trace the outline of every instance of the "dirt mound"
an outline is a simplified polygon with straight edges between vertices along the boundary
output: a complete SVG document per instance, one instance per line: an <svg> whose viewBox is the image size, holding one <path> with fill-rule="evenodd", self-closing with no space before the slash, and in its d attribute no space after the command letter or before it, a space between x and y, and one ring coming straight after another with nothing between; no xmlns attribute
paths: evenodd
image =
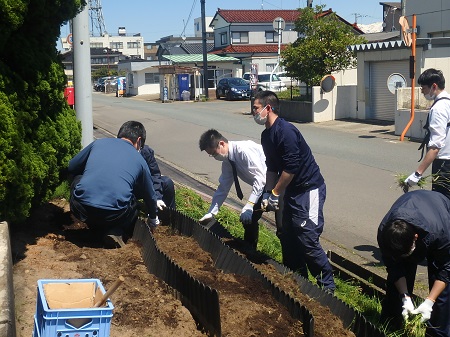
<svg viewBox="0 0 450 337"><path fill-rule="evenodd" d="M67 203L63 200L57 200L44 206L33 215L28 223L13 229L11 241L13 251L17 336L30 337L33 330L33 316L35 312L37 279L99 278L106 289L121 275L126 280L110 298L115 308L111 324L111 337L152 336L204 336L197 326L189 311L172 295L173 291L147 271L140 254L139 242L130 242L122 249L103 249L93 238L89 230L71 217ZM222 336L302 336L301 323L291 318L286 309L278 304L258 281L234 274L226 274L215 268L209 254L203 251L193 239L179 235L169 228L164 226L157 229L155 236L158 246L178 264L192 275L212 287L219 290L222 330ZM328 310L299 292L297 284L290 277L277 273L270 265L256 264L257 268L267 275L281 288L292 294L314 314L316 336L355 336L342 327L342 322Z"/></svg>

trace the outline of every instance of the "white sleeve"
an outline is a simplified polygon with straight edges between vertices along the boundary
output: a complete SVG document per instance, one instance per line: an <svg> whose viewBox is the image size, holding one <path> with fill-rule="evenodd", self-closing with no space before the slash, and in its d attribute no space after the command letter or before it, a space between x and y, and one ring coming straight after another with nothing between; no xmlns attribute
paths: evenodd
<svg viewBox="0 0 450 337"><path fill-rule="evenodd" d="M225 200L234 181L231 164L226 161L222 163L222 173L219 179L219 185L216 191L213 196L211 205L209 209L209 213L216 215L218 213L219 209Z"/></svg>
<svg viewBox="0 0 450 337"><path fill-rule="evenodd" d="M252 191L248 199L251 203L256 203L261 195L263 193L266 181L266 168L260 158L248 158L248 168L249 172L253 177Z"/></svg>
<svg viewBox="0 0 450 337"><path fill-rule="evenodd" d="M446 144L447 128L447 124L450 118L449 117L450 111L448 111L448 104L440 100L430 111L430 123L429 127L430 133L430 140L427 147L435 147L439 149L443 148Z"/></svg>
<svg viewBox="0 0 450 337"><path fill-rule="evenodd" d="M251 141L241 142L237 143L236 150L234 156L240 177L247 183L252 186L252 190L248 200L253 203L256 203L263 192L266 182L266 170L265 157L261 145L255 143Z"/></svg>

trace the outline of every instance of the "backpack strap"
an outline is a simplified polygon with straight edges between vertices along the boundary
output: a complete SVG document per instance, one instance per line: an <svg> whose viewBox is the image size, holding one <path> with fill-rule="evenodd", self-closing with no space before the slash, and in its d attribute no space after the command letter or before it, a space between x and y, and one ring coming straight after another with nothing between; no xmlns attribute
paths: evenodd
<svg viewBox="0 0 450 337"><path fill-rule="evenodd" d="M430 139L429 121L430 113L432 112L430 112L427 117L426 123L425 124L423 128L424 129L426 130L426 133L423 139L421 144L418 149L419 150L421 150L421 156L419 160L417 161L419 162L422 160L424 153L425 148L428 143ZM430 109L431 110L436 103L441 100L450 100L450 98L448 97L442 97L436 100L435 100ZM448 128L450 126L450 122L448 122L447 125Z"/></svg>

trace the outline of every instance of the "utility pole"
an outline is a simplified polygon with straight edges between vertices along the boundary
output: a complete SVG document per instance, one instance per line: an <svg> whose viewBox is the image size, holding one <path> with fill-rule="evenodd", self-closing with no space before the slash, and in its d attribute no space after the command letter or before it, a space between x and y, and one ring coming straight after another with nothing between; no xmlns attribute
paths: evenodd
<svg viewBox="0 0 450 337"><path fill-rule="evenodd" d="M201 0L201 10L202 32L202 36L203 58L203 78L205 93L205 97L207 98L209 97L208 88L208 70L207 55L206 34L206 29L205 8L205 0Z"/></svg>
<svg viewBox="0 0 450 337"><path fill-rule="evenodd" d="M90 58L89 18L89 3L84 8L73 20L73 40L74 72L75 108L77 119L81 121L82 133L81 143L83 148L93 141L93 128L92 105L91 67Z"/></svg>

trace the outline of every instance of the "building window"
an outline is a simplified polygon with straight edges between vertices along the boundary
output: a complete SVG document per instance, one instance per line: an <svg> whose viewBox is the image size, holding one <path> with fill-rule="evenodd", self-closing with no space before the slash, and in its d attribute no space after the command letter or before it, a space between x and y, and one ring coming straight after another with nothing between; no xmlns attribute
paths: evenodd
<svg viewBox="0 0 450 337"><path fill-rule="evenodd" d="M227 33L222 33L221 35L220 33L221 45L225 45L229 43L228 42Z"/></svg>
<svg viewBox="0 0 450 337"><path fill-rule="evenodd" d="M101 42L91 42L90 44L90 48L103 48L103 43Z"/></svg>
<svg viewBox="0 0 450 337"><path fill-rule="evenodd" d="M140 48L140 42L138 41L134 41L136 42L127 42L127 48L131 49L132 48Z"/></svg>
<svg viewBox="0 0 450 337"><path fill-rule="evenodd" d="M278 42L278 33L273 31L266 31L265 35L266 37L266 43L273 43Z"/></svg>
<svg viewBox="0 0 450 337"><path fill-rule="evenodd" d="M113 50L119 49L123 49L123 42L110 42L110 49L115 49Z"/></svg>
<svg viewBox="0 0 450 337"><path fill-rule="evenodd" d="M276 65L276 63L271 63L273 64L268 63L267 65L266 63L266 71L268 72L272 72Z"/></svg>
<svg viewBox="0 0 450 337"><path fill-rule="evenodd" d="M249 42L248 36L248 32L232 32L231 35L231 42L234 44L248 44Z"/></svg>
<svg viewBox="0 0 450 337"><path fill-rule="evenodd" d="M158 73L145 73L145 84L152 84L159 83L159 78L160 78Z"/></svg>

